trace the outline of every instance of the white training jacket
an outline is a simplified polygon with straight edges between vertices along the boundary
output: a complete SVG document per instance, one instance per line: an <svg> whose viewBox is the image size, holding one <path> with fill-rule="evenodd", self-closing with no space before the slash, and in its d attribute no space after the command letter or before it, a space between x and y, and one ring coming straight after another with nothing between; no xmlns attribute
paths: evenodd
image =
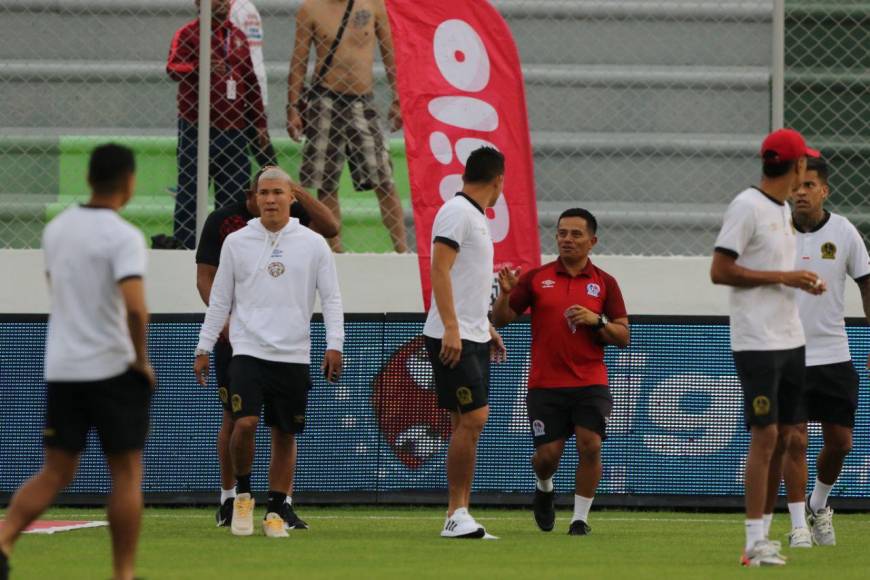
<svg viewBox="0 0 870 580"><path fill-rule="evenodd" d="M256 217L249 221L247 226L229 235L224 242L197 348L211 352L215 343L229 316L230 339L234 355L246 355L269 361L310 364L310 324L315 302L315 290L319 295L326 328L327 349L342 351L344 339L344 317L334 257L325 239L302 225L294 218L278 233L269 232Z"/></svg>

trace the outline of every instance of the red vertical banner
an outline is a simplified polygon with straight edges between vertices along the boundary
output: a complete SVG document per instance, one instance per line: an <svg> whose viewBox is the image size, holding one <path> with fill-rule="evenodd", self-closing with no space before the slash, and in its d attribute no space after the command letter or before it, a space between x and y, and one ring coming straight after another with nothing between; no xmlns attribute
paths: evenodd
<svg viewBox="0 0 870 580"><path fill-rule="evenodd" d="M495 270L507 265L526 271L540 264L540 250L532 157L523 79L517 48L509 28L499 13L485 0L439 0L433 3L414 0L386 0L392 32L415 222L417 246L425 306L429 308L430 297L431 230L435 215L443 203L461 190L465 162L472 151L483 145L493 146L506 156L504 191L493 208L487 209L488 222L495 247Z"/></svg>

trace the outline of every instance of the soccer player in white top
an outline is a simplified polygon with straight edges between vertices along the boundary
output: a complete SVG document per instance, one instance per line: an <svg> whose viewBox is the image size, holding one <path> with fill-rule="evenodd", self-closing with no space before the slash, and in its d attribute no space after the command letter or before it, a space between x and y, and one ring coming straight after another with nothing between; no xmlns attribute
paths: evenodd
<svg viewBox="0 0 870 580"><path fill-rule="evenodd" d="M47 402L44 432L44 461L42 469L19 488L13 498L0 529L0 578L8 578L8 555L21 532L51 505L56 495L73 481L90 428L95 427L111 474L112 489L108 505L108 517L112 536L114 580L133 579L142 507L142 454L148 429L150 397L155 380L146 349L147 312L142 281L146 267L146 250L142 234L116 213L132 198L135 181L135 163L132 150L112 143L93 149L87 177L93 193L87 205L68 207L45 227L42 244L52 303L45 357L45 377L47 384Z"/></svg>
<svg viewBox="0 0 870 580"><path fill-rule="evenodd" d="M232 535L251 535L253 531L251 481L256 427L262 410L272 435L268 501L263 529L267 537L287 537L282 512L292 477L294 439L305 427L308 390L311 386L309 371L311 342L310 322L315 302L315 294L319 295L326 327L327 346L322 367L326 379L333 383L340 377L344 336L342 304L333 254L324 238L290 217L290 206L293 201L292 182L284 171L277 167L264 170L258 182L257 201L261 217L250 220L247 226L229 235L224 243L197 349L194 369L200 384L205 384L210 354L228 319L233 355L230 365L229 395L235 424L230 441L231 457L238 484L231 524Z"/></svg>
<svg viewBox="0 0 870 580"><path fill-rule="evenodd" d="M447 456L447 473L449 497L447 517L441 536L455 538L490 538L468 511L479 437L488 417L489 363L491 358L500 359L504 356L504 345L488 318L493 281L494 249L484 208L493 206L501 192L504 179L504 156L491 147L481 147L469 155L463 177L463 190L439 209L434 221L432 233L432 302L423 331L427 350L432 364L439 407L449 411L453 428Z"/></svg>
<svg viewBox="0 0 870 580"><path fill-rule="evenodd" d="M751 439L745 470L746 541L741 563L746 566L781 565L786 562L779 553L779 544L765 539L763 520L768 478L774 449L778 443L787 449L802 442L800 427L805 420L805 410L802 405L805 367L804 336L795 299L795 287L815 295L825 291L824 281L814 272L794 269L795 253L795 234L787 201L804 177L808 149L802 136L794 130L784 129L773 132L765 138L761 150L763 176L759 187L749 188L737 195L728 207L715 246L711 270L711 282L731 286L730 308L731 348L743 391L745 416Z"/></svg>
<svg viewBox="0 0 870 580"><path fill-rule="evenodd" d="M793 221L797 230L797 248L796 267L808 268L819 273L828 284L828 292L818 298L804 294L798 296L798 305L806 339L806 400L808 420L821 422L824 443L817 459L817 476L811 496L803 502L807 468L806 449L784 456L785 474L800 473L804 476L796 483L786 478L786 489L795 488L795 501L788 500L793 524L790 542L793 547L811 547L813 543L820 545L834 545L836 541L832 520L833 511L827 504L828 495L838 478L844 461L852 446L852 436L858 400L858 376L852 363L844 320L844 300L846 280L852 278L860 289L865 315L870 321L870 257L860 233L846 218L823 209L829 194L827 163L823 159L811 157L808 161L806 175L794 197ZM778 477L770 486L765 522L769 527L779 481ZM812 528L811 532L806 528L805 511Z"/></svg>

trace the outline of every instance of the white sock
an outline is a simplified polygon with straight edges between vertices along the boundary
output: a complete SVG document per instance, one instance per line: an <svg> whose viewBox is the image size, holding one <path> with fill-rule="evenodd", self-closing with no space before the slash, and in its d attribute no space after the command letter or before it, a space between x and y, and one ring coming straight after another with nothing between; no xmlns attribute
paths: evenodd
<svg viewBox="0 0 870 580"><path fill-rule="evenodd" d="M220 505L223 505L227 499L234 499L237 495L235 486L229 489L221 489L220 501Z"/></svg>
<svg viewBox="0 0 870 580"><path fill-rule="evenodd" d="M816 513L826 507L828 498L834 484L829 485L822 482L817 478L809 501L809 506L813 513Z"/></svg>
<svg viewBox="0 0 870 580"><path fill-rule="evenodd" d="M805 515L805 505L803 501L791 502L787 504L791 519L792 529L803 528L807 527Z"/></svg>
<svg viewBox="0 0 870 580"><path fill-rule="evenodd" d="M292 506L292 499L290 495L287 495L285 499L285 503Z"/></svg>
<svg viewBox="0 0 870 580"><path fill-rule="evenodd" d="M748 552L755 544L755 543L764 539L764 522L763 517L759 519L745 519L745 526L746 539L745 548Z"/></svg>
<svg viewBox="0 0 870 580"><path fill-rule="evenodd" d="M768 514L764 514L762 518L764 523L764 537L768 539L773 518L773 513Z"/></svg>
<svg viewBox="0 0 870 580"><path fill-rule="evenodd" d="M536 485L537 489L543 492L552 492L554 488L553 481L552 477L545 480L540 479L536 474Z"/></svg>
<svg viewBox="0 0 870 580"><path fill-rule="evenodd" d="M572 518L572 522L574 521L581 520L588 523L589 512L594 498L586 498L575 494L574 509L574 513Z"/></svg>

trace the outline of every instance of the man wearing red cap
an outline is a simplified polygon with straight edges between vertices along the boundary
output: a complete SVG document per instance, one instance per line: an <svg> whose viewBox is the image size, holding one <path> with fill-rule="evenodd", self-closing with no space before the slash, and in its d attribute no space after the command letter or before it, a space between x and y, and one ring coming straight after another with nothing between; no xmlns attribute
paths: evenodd
<svg viewBox="0 0 870 580"><path fill-rule="evenodd" d="M727 209L715 247L711 270L711 282L731 286L730 307L731 346L735 364L743 391L746 422L751 438L745 471L746 541L741 563L745 566L784 565L786 560L779 554L780 544L766 540L763 519L768 477L774 449L779 445L787 451L806 444L800 426L807 419L803 399L805 363L805 338L798 311L794 288L820 295L827 287L816 273L795 269L796 239L787 200L804 178L808 155L819 155L808 147L799 132L784 128L768 135L761 147L763 175L759 187L750 187L736 196ZM800 476L791 474L796 482Z"/></svg>

